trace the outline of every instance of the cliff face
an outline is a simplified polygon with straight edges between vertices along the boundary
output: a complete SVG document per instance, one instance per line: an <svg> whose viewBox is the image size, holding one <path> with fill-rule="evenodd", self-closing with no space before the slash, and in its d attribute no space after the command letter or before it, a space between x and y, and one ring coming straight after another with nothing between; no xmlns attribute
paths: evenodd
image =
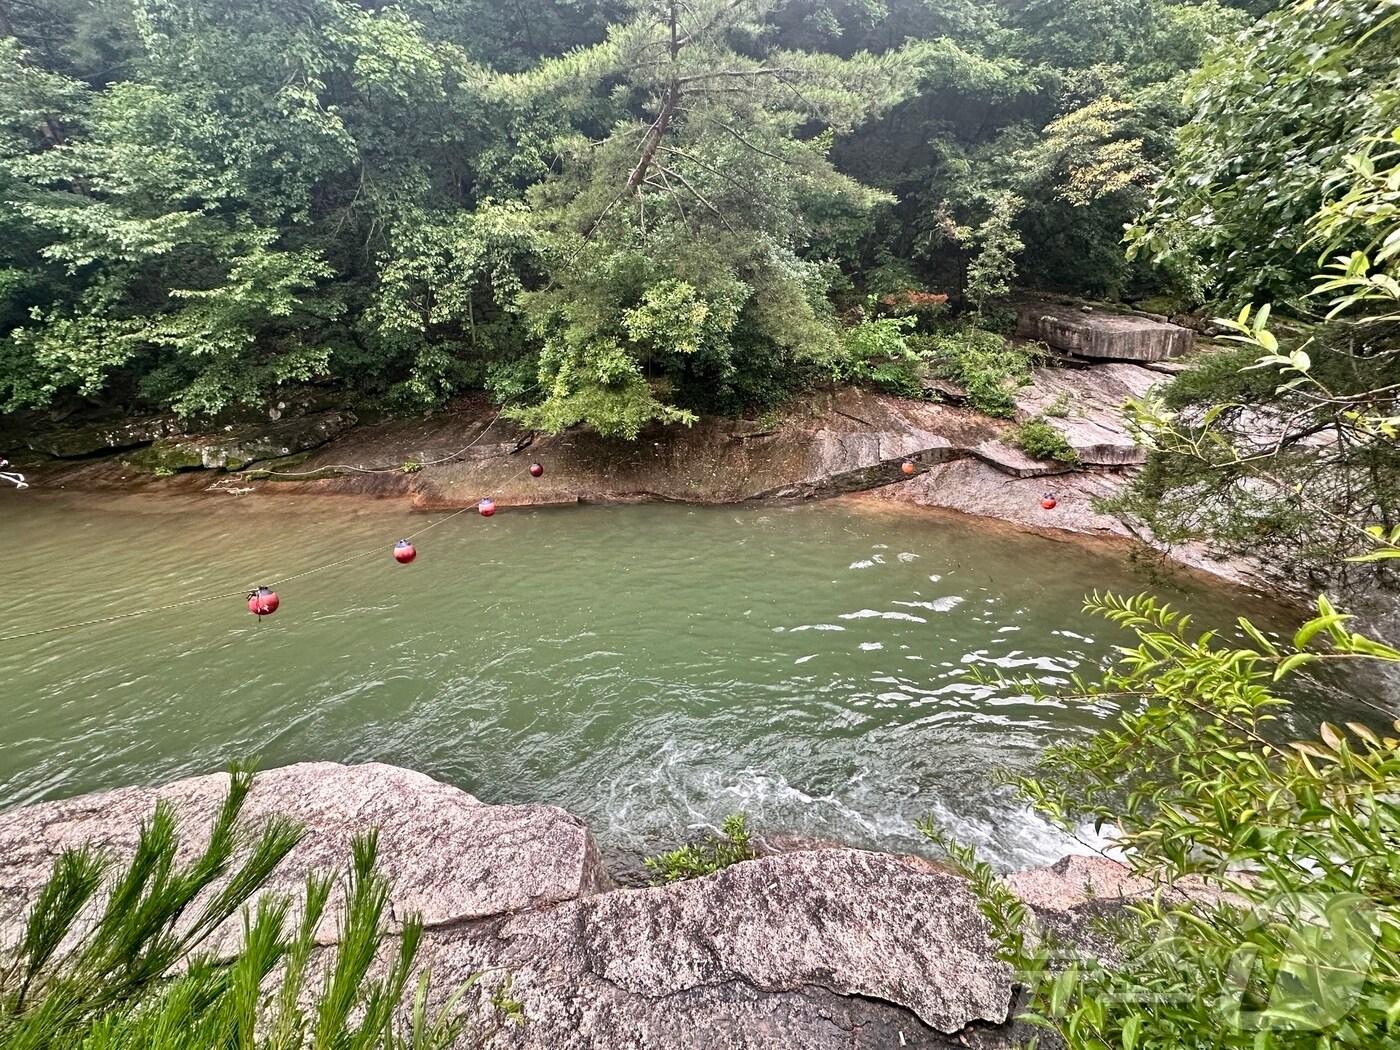
<svg viewBox="0 0 1400 1050"><path fill-rule="evenodd" d="M739 864L706 878L647 889L617 889L602 866L592 836L580 820L553 806L493 806L421 774L391 766L306 763L259 774L244 812L249 819L282 812L305 824L309 833L279 869L270 890L297 888L310 870L344 870L355 833L380 828L380 865L393 882L393 915L421 912L427 928L420 963L431 968L439 1002L473 974L483 974L479 1010L492 990L505 988L523 1004L524 1022L495 1027L488 1046L504 1048L799 1048L1011 1046L1021 1034L1010 1021L1013 975L995 957L986 926L964 881L916 859L839 848L792 852ZM0 945L12 945L56 855L66 847L94 841L119 859L131 853L140 823L163 797L179 807L188 852L200 848L228 782L223 774L184 780L155 789L130 788L0 813ZM1086 882L1097 880L1096 908L1125 886L1122 872L1083 869L1107 862L1081 861L1025 879L1027 901L1058 924L1073 929ZM330 919L317 934L322 944L333 944L338 932ZM233 923L219 935L224 951L241 935Z"/></svg>

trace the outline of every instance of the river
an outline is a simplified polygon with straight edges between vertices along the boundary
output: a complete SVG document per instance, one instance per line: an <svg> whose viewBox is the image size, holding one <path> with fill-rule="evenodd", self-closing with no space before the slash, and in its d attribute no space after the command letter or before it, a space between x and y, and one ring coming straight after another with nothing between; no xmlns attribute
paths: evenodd
<svg viewBox="0 0 1400 1050"><path fill-rule="evenodd" d="M4 636L136 612L291 576L355 555L367 556L280 585L281 610L259 622L238 595L6 642L0 653L4 747L0 747L0 807L210 771L241 755L272 765L312 759L401 763L462 787L489 802L553 802L585 817L610 857L636 860L742 809L755 827L890 849L917 848L916 818L933 814L1003 867L1043 862L1082 847L1026 813L992 780L995 769L1025 768L1046 745L1084 736L1111 716L1107 709L1004 697L965 678L971 666L996 667L1058 685L1101 664L1120 635L1079 609L1090 588L1135 592L1149 585L1119 554L900 510L849 504L727 508L651 505L503 511L494 518L417 514L386 504L312 498L97 498L2 491ZM1193 606L1203 624L1227 624L1243 611L1273 629L1293 621L1233 589L1176 583L1166 596ZM1303 721L1348 704L1318 685L1297 714ZM401 567L389 555L396 538L437 523L418 539L418 561Z"/></svg>

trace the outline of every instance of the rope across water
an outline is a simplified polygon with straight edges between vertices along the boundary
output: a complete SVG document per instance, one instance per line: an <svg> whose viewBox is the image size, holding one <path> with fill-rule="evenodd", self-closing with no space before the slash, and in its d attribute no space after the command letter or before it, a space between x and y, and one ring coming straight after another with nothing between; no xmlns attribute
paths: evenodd
<svg viewBox="0 0 1400 1050"><path fill-rule="evenodd" d="M209 602L247 596L248 587L244 586L235 591L225 591L142 609L0 636L0 643L6 643L180 609ZM382 545L299 572L275 579L264 585L272 588L383 553ZM478 507L469 504L408 534L404 539L413 539ZM499 410L496 415L470 444L452 454L424 464L426 466L444 463L461 455L479 443L501 417ZM378 473L388 469L397 471L402 468L371 468L349 467L365 473ZM529 471L528 465L507 479L504 484L508 485ZM315 473L329 468L319 468Z"/></svg>

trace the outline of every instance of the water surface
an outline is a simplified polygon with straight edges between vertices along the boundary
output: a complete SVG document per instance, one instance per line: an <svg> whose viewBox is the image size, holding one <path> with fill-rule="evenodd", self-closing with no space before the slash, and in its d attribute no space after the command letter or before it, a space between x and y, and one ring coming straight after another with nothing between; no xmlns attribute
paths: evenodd
<svg viewBox="0 0 1400 1050"><path fill-rule="evenodd" d="M421 536L417 563L399 567L389 554L396 538L442 519L367 502L248 498L95 504L68 497L2 492L0 518L7 551L0 568L6 635L109 616L282 578L367 550L369 557L280 585L281 611L258 623L239 596L12 642L0 648L0 807L209 771L235 756L258 755L265 766L311 759L388 762L414 767L494 802L554 802L584 816L610 854L651 853L743 809L756 826L892 849L917 847L914 820L934 813L1004 866L1054 859L1075 845L1022 811L990 780L993 769L1025 767L1048 744L1085 735L1110 716L1106 710L1001 697L965 678L970 666L993 666L1056 686L1099 665L1119 638L1114 628L1079 611L1087 589L1138 591L1147 585L1121 557L1039 537L980 529L975 523L840 504L732 509L647 505L458 515ZM1279 618L1232 591L1195 584L1172 595L1219 624L1247 611L1273 627Z"/></svg>

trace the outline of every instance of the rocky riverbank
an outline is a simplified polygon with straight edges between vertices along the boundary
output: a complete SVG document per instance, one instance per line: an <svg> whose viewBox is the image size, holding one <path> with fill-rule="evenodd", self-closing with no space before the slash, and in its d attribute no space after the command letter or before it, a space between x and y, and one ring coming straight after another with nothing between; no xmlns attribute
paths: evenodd
<svg viewBox="0 0 1400 1050"><path fill-rule="evenodd" d="M174 433L168 420L127 420L122 424L36 433L27 440L34 455L23 464L35 489L60 488L97 492L207 492L245 497L296 493L402 499L423 510L458 508L492 496L499 508L652 499L707 503L798 500L846 496L996 519L1021 530L1152 546L1174 562L1239 583L1275 591L1288 587L1257 564L1195 544L1163 548L1099 506L1122 489L1146 457L1122 421L1121 406L1179 371L1190 332L1152 319L1033 304L1022 311L1027 333L1063 344L1057 362L1034 370L1031 383L1017 391L1013 420L993 419L966 405L957 387L939 381L927 400L909 400L850 386L814 391L757 420L706 418L692 427L651 427L635 442L603 438L585 430L550 436L520 430L483 399L464 399L431 416L359 424L348 411L326 410L201 435ZM1013 442L1017 422L1046 416L1078 456L1077 467L1025 455ZM1041 509L1041 496L1051 490L1059 501L1053 511ZM534 460L544 464L543 478L532 478L525 467ZM1114 345L1130 360L1111 360Z"/></svg>
<svg viewBox="0 0 1400 1050"><path fill-rule="evenodd" d="M1014 977L995 957L988 929L964 880L918 858L836 848L799 849L739 864L702 879L645 889L618 888L602 864L592 835L579 819L555 807L491 805L419 773L390 766L305 763L258 775L244 813L255 821L277 812L303 823L308 834L278 870L270 889L293 890L313 870L344 870L355 833L380 828L380 864L393 883L393 916L419 911L427 929L420 963L431 967L439 1000L473 974L485 974L476 1009L509 980L510 995L522 1004L525 1021L496 1030L486 1045L501 1048L783 1048L1010 1047L1022 1034L1011 1020ZM129 788L0 813L0 946L13 944L56 855L66 847L93 842L118 859L131 854L140 823L163 798L181 813L188 854L202 846L228 780L222 774L182 780L156 789ZM1041 919L1064 931L1086 931L1089 914L1145 891L1112 862L1071 856L1054 867L1010 876L1010 883ZM328 917L317 935L323 946L336 942L335 919Z"/></svg>
<svg viewBox="0 0 1400 1050"><path fill-rule="evenodd" d="M482 400L467 399L428 417L348 427L335 439L287 458L259 459L238 470L192 468L156 475L143 468L155 454L149 446L105 456L19 461L36 493L61 489L101 495L211 494L221 498L274 498L285 495L320 495L402 500L426 512L468 506L489 494L500 508L656 500L710 503L793 501L844 496L887 506L931 509L994 519L1021 530L1073 538L1153 545L1124 522L1097 509L1099 500L1118 493L1144 458L1116 416L1125 396L1139 395L1165 376L1144 366L1118 365L1043 369L1019 396L1023 418L1069 390L1077 407L1057 423L1081 457L1081 469L1030 458L1010 444L1011 421L996 420L956 404L913 401L852 387L809 393L762 420L703 419L693 427L655 427L636 442L612 441L584 431L551 437L521 431ZM1161 552L1172 561L1248 586L1274 587L1255 564L1188 544ZM179 439L192 459L230 455L228 442L211 440L206 449L189 436ZM1055 511L1042 510L1039 499L1048 489L1058 497ZM525 468L536 459L546 468L542 479L531 478ZM901 471L906 458L917 466L912 478Z"/></svg>

